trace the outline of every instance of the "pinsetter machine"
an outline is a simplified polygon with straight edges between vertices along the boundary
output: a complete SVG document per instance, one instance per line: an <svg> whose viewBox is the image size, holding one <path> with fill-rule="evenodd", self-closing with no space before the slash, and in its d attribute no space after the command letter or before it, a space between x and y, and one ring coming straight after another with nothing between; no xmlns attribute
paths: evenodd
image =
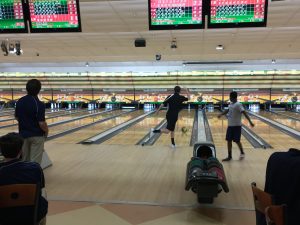
<svg viewBox="0 0 300 225"><path fill-rule="evenodd" d="M193 156L187 165L186 176L186 181L185 190L191 190L197 194L198 202L201 203L213 203L214 198L223 190L227 193L229 190L226 180L225 173L222 165L216 157L216 150L214 144L210 142L205 142L201 143L195 143L193 151Z"/></svg>

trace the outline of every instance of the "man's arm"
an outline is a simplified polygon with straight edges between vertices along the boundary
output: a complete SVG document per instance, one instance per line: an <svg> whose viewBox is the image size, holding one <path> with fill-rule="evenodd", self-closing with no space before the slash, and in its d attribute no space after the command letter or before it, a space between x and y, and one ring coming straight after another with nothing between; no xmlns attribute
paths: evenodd
<svg viewBox="0 0 300 225"><path fill-rule="evenodd" d="M47 123L45 119L45 105L43 104L40 105L40 110L38 111L37 118L39 125L39 126L43 131L46 137L48 136L48 132L49 132Z"/></svg>
<svg viewBox="0 0 300 225"><path fill-rule="evenodd" d="M230 111L228 109L224 110L221 114L218 115L218 119L219 118L224 115L225 115Z"/></svg>
<svg viewBox="0 0 300 225"><path fill-rule="evenodd" d="M186 90L187 100L186 101L190 100L190 93L187 87Z"/></svg>
<svg viewBox="0 0 300 225"><path fill-rule="evenodd" d="M48 126L46 121L40 121L39 124L40 128L44 131L46 138L48 136L48 132L49 132Z"/></svg>
<svg viewBox="0 0 300 225"><path fill-rule="evenodd" d="M18 115L17 117L18 111L18 109L17 104L16 104L14 116L17 121L18 121Z"/></svg>
<svg viewBox="0 0 300 225"><path fill-rule="evenodd" d="M252 127L254 127L254 124L251 120L246 111L242 111L242 112L249 122Z"/></svg>
<svg viewBox="0 0 300 225"><path fill-rule="evenodd" d="M172 95L169 95L159 107L156 111L156 113L158 113L164 105L168 103L169 100Z"/></svg>

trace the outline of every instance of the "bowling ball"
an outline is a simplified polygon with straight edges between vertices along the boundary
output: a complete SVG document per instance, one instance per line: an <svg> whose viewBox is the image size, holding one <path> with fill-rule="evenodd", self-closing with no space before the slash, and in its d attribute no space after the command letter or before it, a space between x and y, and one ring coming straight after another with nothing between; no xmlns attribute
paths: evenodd
<svg viewBox="0 0 300 225"><path fill-rule="evenodd" d="M184 134L185 133L188 131L187 127L182 127L181 130Z"/></svg>

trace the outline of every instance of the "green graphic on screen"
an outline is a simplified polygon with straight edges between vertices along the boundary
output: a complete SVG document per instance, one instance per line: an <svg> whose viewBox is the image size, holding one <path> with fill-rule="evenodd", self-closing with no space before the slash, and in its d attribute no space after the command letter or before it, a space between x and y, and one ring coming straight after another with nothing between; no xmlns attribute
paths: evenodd
<svg viewBox="0 0 300 225"><path fill-rule="evenodd" d="M247 23L260 22L264 22L265 14L265 8L266 0L211 0L211 24L234 23Z"/></svg>
<svg viewBox="0 0 300 225"><path fill-rule="evenodd" d="M182 0L178 1L170 0L151 0L151 25L181 25L198 24L202 24L202 0Z"/></svg>
<svg viewBox="0 0 300 225"><path fill-rule="evenodd" d="M4 30L15 29L24 29L25 27L23 11L22 4L21 0L0 0L0 29Z"/></svg>
<svg viewBox="0 0 300 225"><path fill-rule="evenodd" d="M77 5L76 0L29 0L29 5L32 28L52 28L56 29L65 28L79 28L78 16Z"/></svg>

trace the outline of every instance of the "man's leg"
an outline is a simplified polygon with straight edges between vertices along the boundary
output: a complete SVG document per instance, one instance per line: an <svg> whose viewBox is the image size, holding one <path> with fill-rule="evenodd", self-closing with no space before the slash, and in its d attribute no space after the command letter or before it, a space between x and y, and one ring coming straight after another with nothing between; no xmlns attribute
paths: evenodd
<svg viewBox="0 0 300 225"><path fill-rule="evenodd" d="M241 154L244 154L243 147L241 142L238 142L236 143L238 146Z"/></svg>
<svg viewBox="0 0 300 225"><path fill-rule="evenodd" d="M228 155L229 156L221 161L230 161L232 158L232 141L227 141Z"/></svg>
<svg viewBox="0 0 300 225"><path fill-rule="evenodd" d="M245 156L242 144L240 141L241 137L241 126L237 126L239 127L236 127L234 138L234 143L235 141L240 151L240 159L244 158Z"/></svg>
<svg viewBox="0 0 300 225"><path fill-rule="evenodd" d="M171 141L172 147L175 147L175 142L174 138L175 136L174 131L171 131Z"/></svg>
<svg viewBox="0 0 300 225"><path fill-rule="evenodd" d="M241 142L237 142L238 148L239 146L240 154L240 159L242 159L246 156L245 155L242 144Z"/></svg>
<svg viewBox="0 0 300 225"><path fill-rule="evenodd" d="M230 161L232 158L232 133L233 135L232 131L232 127L228 127L227 130L226 134L226 138L227 144L228 154L227 158L226 158L221 161Z"/></svg>
<svg viewBox="0 0 300 225"><path fill-rule="evenodd" d="M30 161L30 140L29 138L25 138L24 141L22 148L22 160L25 161Z"/></svg>
<svg viewBox="0 0 300 225"><path fill-rule="evenodd" d="M161 133L165 133L166 134L170 133L170 130L166 129L167 128L162 128L161 131Z"/></svg>
<svg viewBox="0 0 300 225"><path fill-rule="evenodd" d="M41 136L37 136L39 137L31 137L31 157L30 161L36 162L40 164L41 164L43 152L44 150L44 145L45 137Z"/></svg>

